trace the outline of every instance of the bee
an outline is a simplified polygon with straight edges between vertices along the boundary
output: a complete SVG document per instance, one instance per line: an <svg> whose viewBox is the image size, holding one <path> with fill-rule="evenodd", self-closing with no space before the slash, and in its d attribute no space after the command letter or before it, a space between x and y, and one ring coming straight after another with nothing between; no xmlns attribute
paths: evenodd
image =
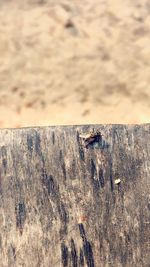
<svg viewBox="0 0 150 267"><path fill-rule="evenodd" d="M80 134L79 136L82 140L83 142L81 143L84 143L84 147L87 148L88 148L88 146L93 144L93 143L97 142L97 143L102 140L102 136L101 132L97 130L95 133L93 128L93 131L89 132L90 133Z"/></svg>

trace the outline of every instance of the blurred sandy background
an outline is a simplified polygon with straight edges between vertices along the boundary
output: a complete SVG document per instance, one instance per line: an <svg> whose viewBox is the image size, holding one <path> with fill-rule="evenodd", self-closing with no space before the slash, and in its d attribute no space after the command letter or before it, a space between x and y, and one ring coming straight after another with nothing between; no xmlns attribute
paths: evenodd
<svg viewBox="0 0 150 267"><path fill-rule="evenodd" d="M124 1L116 0L20 0L0 0L0 127L16 127L40 125L97 123L139 123L150 122L150 0L128 0Z"/></svg>

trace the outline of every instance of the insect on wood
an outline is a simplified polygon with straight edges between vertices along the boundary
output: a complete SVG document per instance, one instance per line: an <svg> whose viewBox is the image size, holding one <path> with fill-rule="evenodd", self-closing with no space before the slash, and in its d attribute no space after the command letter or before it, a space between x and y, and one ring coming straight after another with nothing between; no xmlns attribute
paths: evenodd
<svg viewBox="0 0 150 267"><path fill-rule="evenodd" d="M102 136L101 132L97 130L95 133L93 128L93 131L89 132L90 133L80 134L79 136L82 141L81 142L82 145L86 148L90 147L88 146L94 144L96 141L97 143L100 142L102 140Z"/></svg>

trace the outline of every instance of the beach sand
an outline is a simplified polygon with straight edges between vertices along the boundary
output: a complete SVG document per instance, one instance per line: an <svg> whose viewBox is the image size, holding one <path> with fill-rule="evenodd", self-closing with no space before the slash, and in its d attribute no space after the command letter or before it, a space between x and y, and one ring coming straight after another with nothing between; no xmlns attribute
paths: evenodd
<svg viewBox="0 0 150 267"><path fill-rule="evenodd" d="M129 0L125 1L115 0L110 1L104 0L46 0L36 1L2 0L0 4L0 127L19 127L64 124L113 123L145 123L150 122L150 0L135 1Z"/></svg>

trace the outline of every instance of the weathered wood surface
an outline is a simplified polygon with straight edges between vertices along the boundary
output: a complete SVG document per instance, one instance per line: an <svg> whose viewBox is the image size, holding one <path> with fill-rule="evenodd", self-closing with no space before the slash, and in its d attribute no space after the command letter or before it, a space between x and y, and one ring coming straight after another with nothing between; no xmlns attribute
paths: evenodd
<svg viewBox="0 0 150 267"><path fill-rule="evenodd" d="M136 125L102 125L34 128L14 129L6 129L0 130L0 267L19 267L23 266L30 267L80 267L103 267L107 266L118 267L122 266L131 267L148 267L150 262L149 253L149 238L150 234L149 227L150 194L150 124L140 126ZM87 147L81 146L79 135L88 133L93 128L101 131L103 137Z"/></svg>

